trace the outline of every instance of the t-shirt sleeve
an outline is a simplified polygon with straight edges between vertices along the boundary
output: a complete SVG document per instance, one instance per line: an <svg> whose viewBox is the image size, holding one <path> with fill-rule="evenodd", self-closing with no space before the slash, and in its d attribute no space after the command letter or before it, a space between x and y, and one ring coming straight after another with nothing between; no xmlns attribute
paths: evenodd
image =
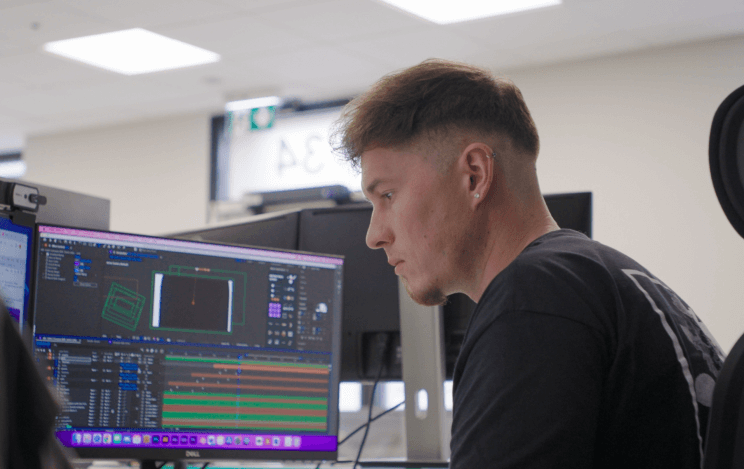
<svg viewBox="0 0 744 469"><path fill-rule="evenodd" d="M594 443L598 425L604 371L607 365L606 349L598 332L585 324L564 317L524 311L505 312L481 331L464 357L464 365L455 385L451 451L451 467L455 469L466 468L518 468L522 469L565 468L579 469L592 467Z"/></svg>

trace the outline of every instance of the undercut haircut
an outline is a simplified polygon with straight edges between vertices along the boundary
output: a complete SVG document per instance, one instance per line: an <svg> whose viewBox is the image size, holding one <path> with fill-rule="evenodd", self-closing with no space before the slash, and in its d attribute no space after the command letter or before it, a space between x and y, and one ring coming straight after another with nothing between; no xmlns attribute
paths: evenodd
<svg viewBox="0 0 744 469"><path fill-rule="evenodd" d="M436 59L430 59L410 68L383 77L365 93L357 97L348 104L335 124L331 139L331 146L343 158L359 169L362 153L375 148L400 148L417 142L421 138L455 130L470 131L494 137L507 135L516 149L536 157L539 150L539 139L536 127L519 89L510 81L495 77L491 72L471 65Z"/></svg>

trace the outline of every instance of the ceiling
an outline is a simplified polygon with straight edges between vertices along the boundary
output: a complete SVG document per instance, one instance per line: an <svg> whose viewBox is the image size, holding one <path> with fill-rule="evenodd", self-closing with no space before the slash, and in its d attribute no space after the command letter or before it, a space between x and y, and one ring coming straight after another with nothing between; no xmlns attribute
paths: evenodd
<svg viewBox="0 0 744 469"><path fill-rule="evenodd" d="M565 0L562 6L451 25L436 25L388 6L377 0L0 0L0 152L20 148L27 136L193 112L219 112L228 97L273 94L308 102L349 97L363 90L382 75L432 56L470 62L499 72L680 43L744 34L744 1L735 0ZM221 54L219 63L136 76L124 76L44 53L41 46L49 41L132 28L141 27Z"/></svg>

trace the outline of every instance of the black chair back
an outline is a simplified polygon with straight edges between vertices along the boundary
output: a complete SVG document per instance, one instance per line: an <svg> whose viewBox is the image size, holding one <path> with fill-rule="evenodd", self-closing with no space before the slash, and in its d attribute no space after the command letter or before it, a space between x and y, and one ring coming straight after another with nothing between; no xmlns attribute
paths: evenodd
<svg viewBox="0 0 744 469"><path fill-rule="evenodd" d="M709 419L703 469L719 469L744 468L744 335L737 342L725 360L716 382Z"/></svg>

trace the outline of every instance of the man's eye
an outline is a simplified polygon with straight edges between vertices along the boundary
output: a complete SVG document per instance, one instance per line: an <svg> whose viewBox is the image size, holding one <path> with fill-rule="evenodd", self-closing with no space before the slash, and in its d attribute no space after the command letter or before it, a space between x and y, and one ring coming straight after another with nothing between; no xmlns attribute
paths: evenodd
<svg viewBox="0 0 744 469"><path fill-rule="evenodd" d="M389 200L392 198L392 192L387 192L383 194L382 193L382 197Z"/></svg>

